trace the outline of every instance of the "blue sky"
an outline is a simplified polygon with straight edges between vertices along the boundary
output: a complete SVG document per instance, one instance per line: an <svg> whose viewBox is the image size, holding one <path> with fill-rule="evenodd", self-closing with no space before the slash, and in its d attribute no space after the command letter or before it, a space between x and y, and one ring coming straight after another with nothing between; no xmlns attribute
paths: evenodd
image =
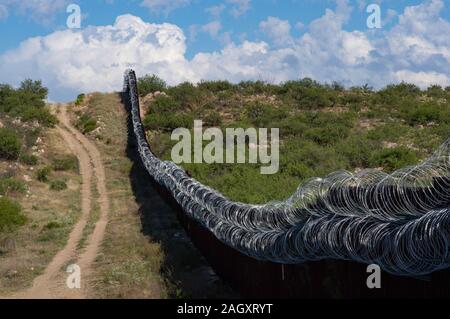
<svg viewBox="0 0 450 319"><path fill-rule="evenodd" d="M446 0L212 0L123 0L52 0L0 0L0 81L16 85L24 77L41 78L49 86L52 100L69 100L79 92L91 89L105 91L115 89L120 82L119 75L127 66L134 67L138 73L156 73L172 84L186 80L194 81L223 78L233 81L256 79L277 82L307 76L323 81L337 81L347 85L362 85L366 83L376 87L404 80L423 86L434 84L450 85L450 3ZM69 30L66 25L66 6L71 3L79 4L82 14L81 30ZM383 24L382 29L368 30L366 7L372 3L380 4Z"/></svg>

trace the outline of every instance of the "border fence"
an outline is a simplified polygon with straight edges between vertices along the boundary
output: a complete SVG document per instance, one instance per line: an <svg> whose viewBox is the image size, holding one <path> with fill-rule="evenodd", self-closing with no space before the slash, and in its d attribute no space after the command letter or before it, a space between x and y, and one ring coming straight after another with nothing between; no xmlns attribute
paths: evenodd
<svg viewBox="0 0 450 319"><path fill-rule="evenodd" d="M450 296L450 278L448 269L450 262L450 140L440 147L432 157L419 165L402 169L391 174L370 170L355 174L347 172L336 172L324 178L311 179L302 183L294 194L285 201L259 205L252 205L232 202L216 191L199 183L174 163L160 160L151 152L141 120L137 82L135 72L127 69L124 80L123 99L129 112L134 136L142 162L162 197L171 202L189 236L218 274L245 296L252 297L344 297L367 296ZM377 264L385 271L382 290L369 292L366 283L368 264Z"/></svg>

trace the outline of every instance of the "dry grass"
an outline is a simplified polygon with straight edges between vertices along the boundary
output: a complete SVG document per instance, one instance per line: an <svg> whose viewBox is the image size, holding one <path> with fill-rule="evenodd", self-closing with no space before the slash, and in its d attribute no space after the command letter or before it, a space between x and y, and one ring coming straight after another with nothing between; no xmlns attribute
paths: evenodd
<svg viewBox="0 0 450 319"><path fill-rule="evenodd" d="M164 280L160 271L164 256L159 243L152 242L142 234L140 219L138 213L139 208L135 201L129 180L130 170L132 166L126 155L127 137L126 116L118 94L93 94L88 96L89 104L86 108L90 115L98 120L99 128L89 136L95 140L104 162L107 179L107 186L111 203L109 221L101 253L97 258L94 266L95 276L94 289L96 298L163 298L167 296ZM72 111L78 110L74 106Z"/></svg>
<svg viewBox="0 0 450 319"><path fill-rule="evenodd" d="M4 162L0 163L0 171L5 171L14 167L15 178L27 181L28 191L26 195L17 195L14 199L20 203L28 220L27 224L12 233L0 233L0 244L3 248L0 253L0 295L18 291L31 285L34 278L41 273L57 252L64 247L71 229L78 219L80 211L79 205L80 199L79 194L81 179L77 171L51 172L51 180L65 180L69 188L60 192L52 191L47 183L38 182L35 177L35 172L40 168L50 165L55 156L71 155L64 141L55 129L49 129L42 136L43 144L39 147L45 151L39 156L40 164L36 167L29 167Z"/></svg>

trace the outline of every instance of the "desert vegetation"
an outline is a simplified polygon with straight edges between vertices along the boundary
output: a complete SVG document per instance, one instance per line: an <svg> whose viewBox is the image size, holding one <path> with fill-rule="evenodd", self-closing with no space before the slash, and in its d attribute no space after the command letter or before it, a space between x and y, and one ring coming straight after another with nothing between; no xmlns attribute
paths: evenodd
<svg viewBox="0 0 450 319"><path fill-rule="evenodd" d="M142 233L137 204L130 185L130 173L132 165L126 154L127 146L127 130L126 113L118 94L105 94L95 93L83 95L74 102L70 109L73 124L89 138L93 140L101 153L105 166L108 192L110 193L111 209L105 237L102 247L102 252L98 257L94 266L95 276L93 284L95 288L95 297L102 298L164 298L167 294L165 281L160 272L164 256L159 243L151 241ZM52 167L55 171L75 169L77 163L70 157L60 157L54 159ZM99 214L99 207L94 207L94 211L83 234L83 240L79 245L84 246L88 234L92 231ZM55 184L56 189L64 186Z"/></svg>
<svg viewBox="0 0 450 319"><path fill-rule="evenodd" d="M280 172L275 175L264 176L259 173L259 166L255 164L223 165L189 164L182 165L194 177L237 201L257 203L283 199L294 191L303 180L313 177L326 175L337 170L357 171L370 168L391 172L404 166L416 164L427 157L450 136L450 87L432 86L425 90L408 83L390 85L380 90L374 90L368 86L345 88L338 83L322 84L310 79L290 81L277 85L259 81L234 84L226 81L204 81L196 85L185 83L175 86L168 86L156 76L147 76L139 79L142 101L147 112L143 121L153 149L162 159L170 160L171 149L175 142L171 141L170 136L173 129L180 127L192 128L194 119L203 120L204 126L224 128L231 127L256 127L279 128L281 141L280 152Z"/></svg>
<svg viewBox="0 0 450 319"><path fill-rule="evenodd" d="M28 79L21 83L19 88L15 89L8 85L0 85L0 113L14 117L26 122L31 122L36 121L43 126L50 127L56 123L56 119L50 112L45 103L45 99L47 98L48 90L47 88L43 87L41 81L35 81Z"/></svg>
<svg viewBox="0 0 450 319"><path fill-rule="evenodd" d="M31 284L33 278L41 272L54 255L64 244L70 230L78 215L79 195L79 182L77 162L54 127L57 121L46 102L47 90L40 81L24 80L17 89L7 85L0 85L0 294L16 291Z"/></svg>
<svg viewBox="0 0 450 319"><path fill-rule="evenodd" d="M176 216L168 205L163 202L151 185L149 176L141 169L139 156L130 154L136 152L134 143L129 140L127 128L127 113L123 105L119 94L107 94L96 93L88 94L81 105L72 105L70 114L75 125L82 114L87 114L98 122L98 129L85 135L95 143L101 154L105 164L108 193L110 193L111 207L108 225L101 253L95 262L95 296L102 298L190 297L195 298L216 297L230 294L229 287L225 288L223 283L206 271L206 261L187 238ZM161 92L161 82L157 81L156 86L150 85L152 94ZM161 103L161 108L166 107Z"/></svg>

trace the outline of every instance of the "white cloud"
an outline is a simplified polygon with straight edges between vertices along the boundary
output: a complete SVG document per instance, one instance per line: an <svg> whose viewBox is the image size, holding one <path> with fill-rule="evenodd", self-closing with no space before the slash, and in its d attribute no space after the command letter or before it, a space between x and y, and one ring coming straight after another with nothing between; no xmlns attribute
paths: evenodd
<svg viewBox="0 0 450 319"><path fill-rule="evenodd" d="M308 76L321 81L338 81L347 85L362 85L366 83L378 88L393 82L406 81L425 87L431 84L448 85L450 69L450 24L439 16L443 6L442 0L428 0L419 6L407 8L399 17L399 23L389 31L379 33L376 37L369 31L365 32L344 30L344 26L350 17L351 9L346 0L338 0L335 11L328 9L323 16L313 21L307 26L308 31L299 38L288 42L288 23L276 18L270 18L261 22L260 26L277 46L273 47L264 42L246 42L241 45L232 45L219 52L198 54L192 62L201 78L227 78L232 80L251 79L264 79L270 81L280 81Z"/></svg>
<svg viewBox="0 0 450 319"><path fill-rule="evenodd" d="M113 91L120 88L124 70L131 67L137 69L141 73L158 73L170 83L186 80L197 80L184 56L186 49L184 33L176 25L164 24L157 25L143 22L140 18L129 15L125 15L117 18L114 25L94 27L89 27L81 31L67 30L55 32L47 36L32 38L25 41L16 49L0 56L0 64L2 68L0 75L0 82L5 82L19 83L22 79L30 77L43 79L45 84L51 88L51 96L52 100L72 98L78 92L99 91Z"/></svg>
<svg viewBox="0 0 450 319"><path fill-rule="evenodd" d="M388 48L393 55L402 56L416 63L427 62L430 57L435 57L440 56L450 62L450 27L450 23L439 16L444 4L442 0L430 0L420 5L406 8L404 12L399 18L399 22L389 33L387 37L387 44Z"/></svg>
<svg viewBox="0 0 450 319"><path fill-rule="evenodd" d="M189 0L144 0L141 2L141 6L146 7L155 12L158 13L162 12L167 15L174 10L185 6L189 5L191 1Z"/></svg>
<svg viewBox="0 0 450 319"><path fill-rule="evenodd" d="M222 26L221 22L219 20L215 20L208 23L204 25L200 25L194 24L195 25L190 25L188 29L188 37L189 43L192 43L196 41L199 34L203 32L203 33L207 33L211 38L218 40L222 43L224 43L224 38L228 37L228 32L220 33ZM226 40L225 42L228 43Z"/></svg>
<svg viewBox="0 0 450 319"><path fill-rule="evenodd" d="M295 25L295 28L299 30L303 29L305 26L305 24L299 21L299 23L298 21Z"/></svg>
<svg viewBox="0 0 450 319"><path fill-rule="evenodd" d="M385 66L379 65L386 74L383 84L390 81L402 81L411 82L423 87L433 84L448 85L448 81L450 72L450 39L447 34L450 34L450 23L442 18L440 14L445 6L443 0L428 0L419 5L407 7L399 17L398 22L394 27L385 34L384 38L380 39L377 45L378 60L383 61Z"/></svg>
<svg viewBox="0 0 450 319"><path fill-rule="evenodd" d="M108 91L120 89L123 71L130 67L135 68L138 74L155 73L173 84L188 80L196 82L202 79L227 79L231 81L252 80L258 79L277 82L306 77L328 82L337 81L347 85L362 85L366 83L377 88L400 81L412 82L423 87L433 84L450 85L450 24L440 16L443 2L439 0L429 0L418 6L408 8L399 16L398 23L390 30L377 32L346 31L344 27L351 11L347 1L339 0L335 10L327 9L323 16L304 26L305 31L298 39L290 36L290 23L273 17L261 22L261 27L274 41L275 45L262 41L258 42L245 40L239 44L232 41L230 32L221 32L220 21L214 21L204 26L196 25L191 27L192 37L198 32L207 32L225 45L222 50L208 53L200 52L189 61L186 57L186 41L183 31L177 26L170 24L151 24L131 15L120 16L113 25L91 27L78 31L68 30L55 32L46 36L26 40L18 48L0 56L0 82L18 83L26 77L40 78L49 86L52 100L72 98L78 93L97 90Z"/></svg>
<svg viewBox="0 0 450 319"><path fill-rule="evenodd" d="M287 45L291 43L292 39L290 34L291 28L289 21L280 19L276 17L268 17L267 20L261 22L259 26L262 31L277 45Z"/></svg>
<svg viewBox="0 0 450 319"><path fill-rule="evenodd" d="M195 24L191 25L190 25L188 29L188 42L191 43L195 42L199 33L200 26Z"/></svg>
<svg viewBox="0 0 450 319"><path fill-rule="evenodd" d="M251 0L226 0L226 2L233 5L232 9L231 7L230 13L235 17L239 17L249 11L251 7Z"/></svg>
<svg viewBox="0 0 450 319"><path fill-rule="evenodd" d="M265 63L270 52L268 44L261 42L258 43L246 41L240 45L231 44L224 48L221 52L207 53L198 53L191 62L192 66L197 72L200 78L205 79L228 79L232 81L239 81L245 79L257 79L266 74L268 68L275 68L279 70L276 65L270 66Z"/></svg>
<svg viewBox="0 0 450 319"><path fill-rule="evenodd" d="M419 86L424 87L428 87L434 84L438 83L443 86L450 86L450 78L448 75L436 72L415 72L408 70L401 70L395 72L394 77L397 82L405 81L406 78L408 82L414 83Z"/></svg>
<svg viewBox="0 0 450 319"><path fill-rule="evenodd" d="M370 42L367 38L364 33L357 31L351 32L342 32L341 37L342 37L338 51L342 61L349 65L356 65L360 63L366 63L370 61L370 55L374 48Z"/></svg>
<svg viewBox="0 0 450 319"><path fill-rule="evenodd" d="M3 13L5 19L7 17L8 11L17 13L17 14L30 16L34 21L42 24L46 24L50 23L53 19L54 15L59 12L65 12L66 7L71 2L68 0L55 0L51 1L47 0L0 0L0 21Z"/></svg>
<svg viewBox="0 0 450 319"><path fill-rule="evenodd" d="M224 4L220 4L220 5L209 7L205 10L206 12L212 16L212 18L216 20L219 19L220 16L223 11L226 7Z"/></svg>
<svg viewBox="0 0 450 319"><path fill-rule="evenodd" d="M222 27L221 22L216 20L202 26L202 31L203 31L209 34L212 38L216 38L218 35Z"/></svg>

